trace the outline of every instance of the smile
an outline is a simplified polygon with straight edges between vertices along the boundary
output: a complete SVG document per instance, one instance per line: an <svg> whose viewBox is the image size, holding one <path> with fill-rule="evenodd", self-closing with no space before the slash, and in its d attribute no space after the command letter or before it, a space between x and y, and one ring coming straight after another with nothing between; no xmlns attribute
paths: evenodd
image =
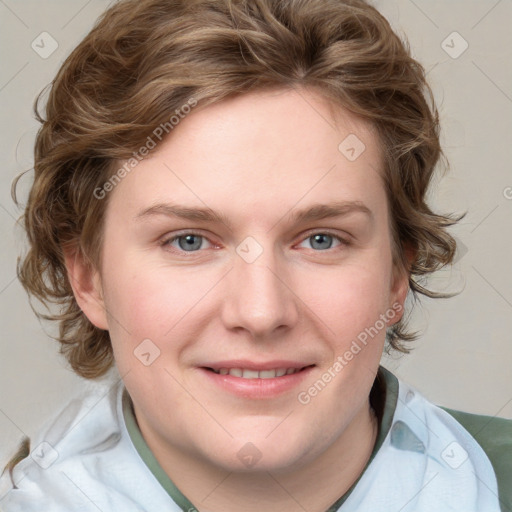
<svg viewBox="0 0 512 512"><path fill-rule="evenodd" d="M257 370L238 368L221 368L217 370L211 369L214 372L221 375L230 375L236 377L247 379L270 379L300 372L304 368L283 368L264 370L259 371Z"/></svg>
<svg viewBox="0 0 512 512"><path fill-rule="evenodd" d="M210 366L200 367L201 373L210 382L227 393L246 399L270 399L300 388L304 380L314 369L316 365L312 364L306 366L289 361L286 365L285 361L265 364L250 363L246 360L244 364L231 362L228 367L227 361Z"/></svg>

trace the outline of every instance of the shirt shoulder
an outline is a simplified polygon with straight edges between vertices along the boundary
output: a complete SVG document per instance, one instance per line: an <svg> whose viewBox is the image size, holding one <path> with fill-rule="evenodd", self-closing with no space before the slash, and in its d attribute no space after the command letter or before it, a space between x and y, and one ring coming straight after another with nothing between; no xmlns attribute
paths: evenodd
<svg viewBox="0 0 512 512"><path fill-rule="evenodd" d="M466 429L485 452L489 459L495 472L498 484L499 496L501 506L504 511L512 511L512 420L496 417L468 413L443 407L440 407L448 413Z"/></svg>
<svg viewBox="0 0 512 512"><path fill-rule="evenodd" d="M33 439L24 439L18 452L0 478L0 510L12 512L38 512L42 510L56 512L67 512L71 511L92 512L113 510L127 512L139 512L143 510L165 510L170 512L180 510L143 463L132 444L122 416L122 398L124 387L120 379L116 381L88 385L69 402L56 417L50 419Z"/></svg>

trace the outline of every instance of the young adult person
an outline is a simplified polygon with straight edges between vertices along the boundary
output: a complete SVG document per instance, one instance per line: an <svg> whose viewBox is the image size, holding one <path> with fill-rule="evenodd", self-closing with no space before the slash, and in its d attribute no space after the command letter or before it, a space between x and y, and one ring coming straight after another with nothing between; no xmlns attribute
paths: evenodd
<svg viewBox="0 0 512 512"><path fill-rule="evenodd" d="M24 218L31 249L20 264L20 277L28 292L45 303L58 302L61 349L78 375L94 381L114 367L120 378L111 385L88 389L14 459L2 476L6 487L0 505L7 512L22 511L287 511L510 511L512 422L440 409L379 365L384 347L403 351L411 337L403 318L407 294L436 295L425 287L424 277L452 261L456 243L446 230L457 219L431 211L424 197L441 156L437 111L422 68L377 10L361 0L122 0L111 7L64 63L53 83L36 143L35 176Z"/></svg>

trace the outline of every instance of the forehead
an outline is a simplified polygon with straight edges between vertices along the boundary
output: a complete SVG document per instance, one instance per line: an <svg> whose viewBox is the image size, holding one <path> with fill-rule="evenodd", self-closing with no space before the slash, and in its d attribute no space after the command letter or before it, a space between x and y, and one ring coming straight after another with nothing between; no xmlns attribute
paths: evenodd
<svg viewBox="0 0 512 512"><path fill-rule="evenodd" d="M169 135L118 184L111 199L114 208L123 208L133 215L158 203L172 202L221 211L228 217L231 213L241 219L250 219L257 214L263 219L266 212L277 214L314 204L344 201L377 203L382 202L384 192L381 176L381 151L372 126L340 107L335 106L317 94L307 90L280 90L252 93L227 100L202 108L198 107L182 119Z"/></svg>

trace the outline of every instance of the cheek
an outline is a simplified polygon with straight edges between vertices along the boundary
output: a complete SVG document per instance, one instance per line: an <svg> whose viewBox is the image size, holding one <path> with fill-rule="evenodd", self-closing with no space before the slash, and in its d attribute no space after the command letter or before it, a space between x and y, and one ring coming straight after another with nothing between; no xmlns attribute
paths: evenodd
<svg viewBox="0 0 512 512"><path fill-rule="evenodd" d="M109 270L105 269L104 291L105 295L105 303L109 319L109 328L114 349L119 345L132 348L146 338L153 339L159 338L161 332L172 327L172 312L176 310L179 286L167 286L156 268L149 269L135 261L131 262L126 257L121 260L110 260L120 262L116 265L110 265Z"/></svg>
<svg viewBox="0 0 512 512"><path fill-rule="evenodd" d="M197 320L198 315L206 316L202 308L205 296L215 283L218 276L182 268L170 268L161 264L144 262L140 258L134 259L124 258L123 263L110 268L105 284L105 301L109 315L109 326L114 350L119 360L126 359L125 355L132 352L144 339L150 339L162 350L172 340L173 352L178 353L186 338L180 335L185 330L192 334L199 324Z"/></svg>
<svg viewBox="0 0 512 512"><path fill-rule="evenodd" d="M333 269L328 272L316 272L313 281L302 281L301 287L308 304L314 305L314 309L338 326L360 325L366 321L370 320L374 321L374 316L384 312L389 305L391 273L387 265L371 264L365 264L361 263Z"/></svg>
<svg viewBox="0 0 512 512"><path fill-rule="evenodd" d="M149 271L142 266L125 264L112 270L107 281L106 294L106 300L110 313L121 323L126 324L130 331L134 329L140 333L150 325L154 325L158 317L159 309L170 297L174 288L166 287L162 280L157 278L157 272L153 270Z"/></svg>

